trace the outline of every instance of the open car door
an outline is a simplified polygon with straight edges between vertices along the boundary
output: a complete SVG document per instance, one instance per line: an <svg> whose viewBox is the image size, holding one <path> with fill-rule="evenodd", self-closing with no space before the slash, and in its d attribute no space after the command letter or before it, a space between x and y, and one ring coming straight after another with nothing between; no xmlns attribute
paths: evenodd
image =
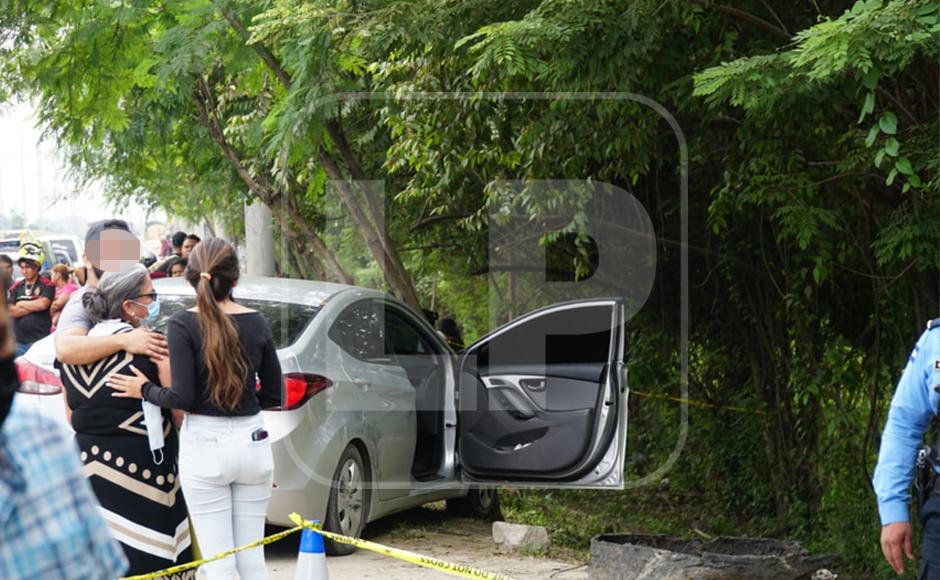
<svg viewBox="0 0 940 580"><path fill-rule="evenodd" d="M530 313L499 328L465 349L458 363L458 428L457 457L463 480L558 487L622 488L627 415L626 380L623 375L624 311L622 300L613 298L585 300L556 304Z"/></svg>

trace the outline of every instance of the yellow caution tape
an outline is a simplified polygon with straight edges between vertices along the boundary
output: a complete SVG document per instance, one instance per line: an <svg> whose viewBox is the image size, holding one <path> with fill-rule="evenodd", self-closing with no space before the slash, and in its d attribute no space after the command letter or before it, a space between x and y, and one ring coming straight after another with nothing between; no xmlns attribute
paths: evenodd
<svg viewBox="0 0 940 580"><path fill-rule="evenodd" d="M638 396L659 399L663 399L688 404L700 408L710 408L727 411L742 413L761 415L767 415L767 412L760 410L755 410L732 406L719 405L678 397L668 395L649 393L630 389L630 393Z"/></svg>
<svg viewBox="0 0 940 580"><path fill-rule="evenodd" d="M210 558L198 560L147 574L124 577L118 580L150 580L186 571L197 567L235 554L242 551L273 543L305 528L302 526L298 526L242 546L218 554Z"/></svg>
<svg viewBox="0 0 940 580"><path fill-rule="evenodd" d="M466 565L456 564L404 550L393 548L379 544L322 530L319 525L304 519L298 513L292 513L289 517L297 526L251 543L218 554L210 558L198 560L147 574L124 577L119 580L151 580L190 570L207 563L222 559L242 551L266 545L275 542L303 529L310 529L332 540L409 562L423 567L437 570L458 576L482 580L513 580L509 576L480 570Z"/></svg>
<svg viewBox="0 0 940 580"><path fill-rule="evenodd" d="M467 578L483 580L513 580L505 575L480 570L470 566L450 563L445 561L408 551L390 547L360 539L337 534L320 529L315 523L304 520L298 513L293 513L288 517L297 525L315 531L325 537L341 543L350 545L398 559L427 568L436 570Z"/></svg>

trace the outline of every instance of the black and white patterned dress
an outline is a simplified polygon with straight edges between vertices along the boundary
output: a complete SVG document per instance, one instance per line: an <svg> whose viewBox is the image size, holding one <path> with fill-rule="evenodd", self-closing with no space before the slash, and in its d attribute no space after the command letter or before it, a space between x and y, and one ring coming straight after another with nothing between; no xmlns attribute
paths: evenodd
<svg viewBox="0 0 940 580"><path fill-rule="evenodd" d="M191 561L192 553L187 509L181 492L177 466L178 439L168 411L164 411L163 425L165 440L162 463L157 464L150 450L140 400L113 397L114 390L104 384L111 373L132 375L131 364L156 384L160 384L156 366L147 358L122 351L89 365L60 365L60 374L69 406L72 410L71 421L81 453L85 473L91 483L112 534L121 544L130 562L129 575L144 574ZM132 330L131 326L119 321L107 321L93 327L88 336L99 336ZM171 576L175 579L195 578L195 571Z"/></svg>

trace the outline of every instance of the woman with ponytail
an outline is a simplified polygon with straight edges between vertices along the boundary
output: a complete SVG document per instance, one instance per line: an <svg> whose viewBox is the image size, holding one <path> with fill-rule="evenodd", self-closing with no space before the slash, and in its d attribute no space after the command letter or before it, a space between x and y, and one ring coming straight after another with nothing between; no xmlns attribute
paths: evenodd
<svg viewBox="0 0 940 580"><path fill-rule="evenodd" d="M162 407L187 411L180 434L180 479L201 551L206 555L213 555L262 538L273 475L272 452L259 410L281 404L281 371L270 329L262 314L233 302L232 291L239 278L239 262L232 246L220 239L210 239L195 246L183 277L196 289L196 308L176 312L167 323L172 379L170 388L161 388L139 373L135 377L113 376L110 384L127 397L142 398ZM243 580L268 579L262 547L258 547L203 566L209 580L234 578L236 569Z"/></svg>

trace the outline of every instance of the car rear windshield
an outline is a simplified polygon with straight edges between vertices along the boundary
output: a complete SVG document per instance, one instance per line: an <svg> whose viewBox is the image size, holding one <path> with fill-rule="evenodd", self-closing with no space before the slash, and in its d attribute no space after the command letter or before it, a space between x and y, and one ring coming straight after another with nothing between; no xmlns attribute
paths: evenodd
<svg viewBox="0 0 940 580"><path fill-rule="evenodd" d="M320 309L318 307L302 304L250 299L239 299L238 304L260 312L266 319L271 329L276 347L280 349L293 344ZM180 310L191 308L195 306L195 297L191 296L160 294L160 313L152 328L164 333L169 316Z"/></svg>
<svg viewBox="0 0 940 580"><path fill-rule="evenodd" d="M52 240L51 242L53 249L57 254L60 253L65 254L70 261L74 263L79 261L77 249L73 241L65 239L63 240Z"/></svg>

